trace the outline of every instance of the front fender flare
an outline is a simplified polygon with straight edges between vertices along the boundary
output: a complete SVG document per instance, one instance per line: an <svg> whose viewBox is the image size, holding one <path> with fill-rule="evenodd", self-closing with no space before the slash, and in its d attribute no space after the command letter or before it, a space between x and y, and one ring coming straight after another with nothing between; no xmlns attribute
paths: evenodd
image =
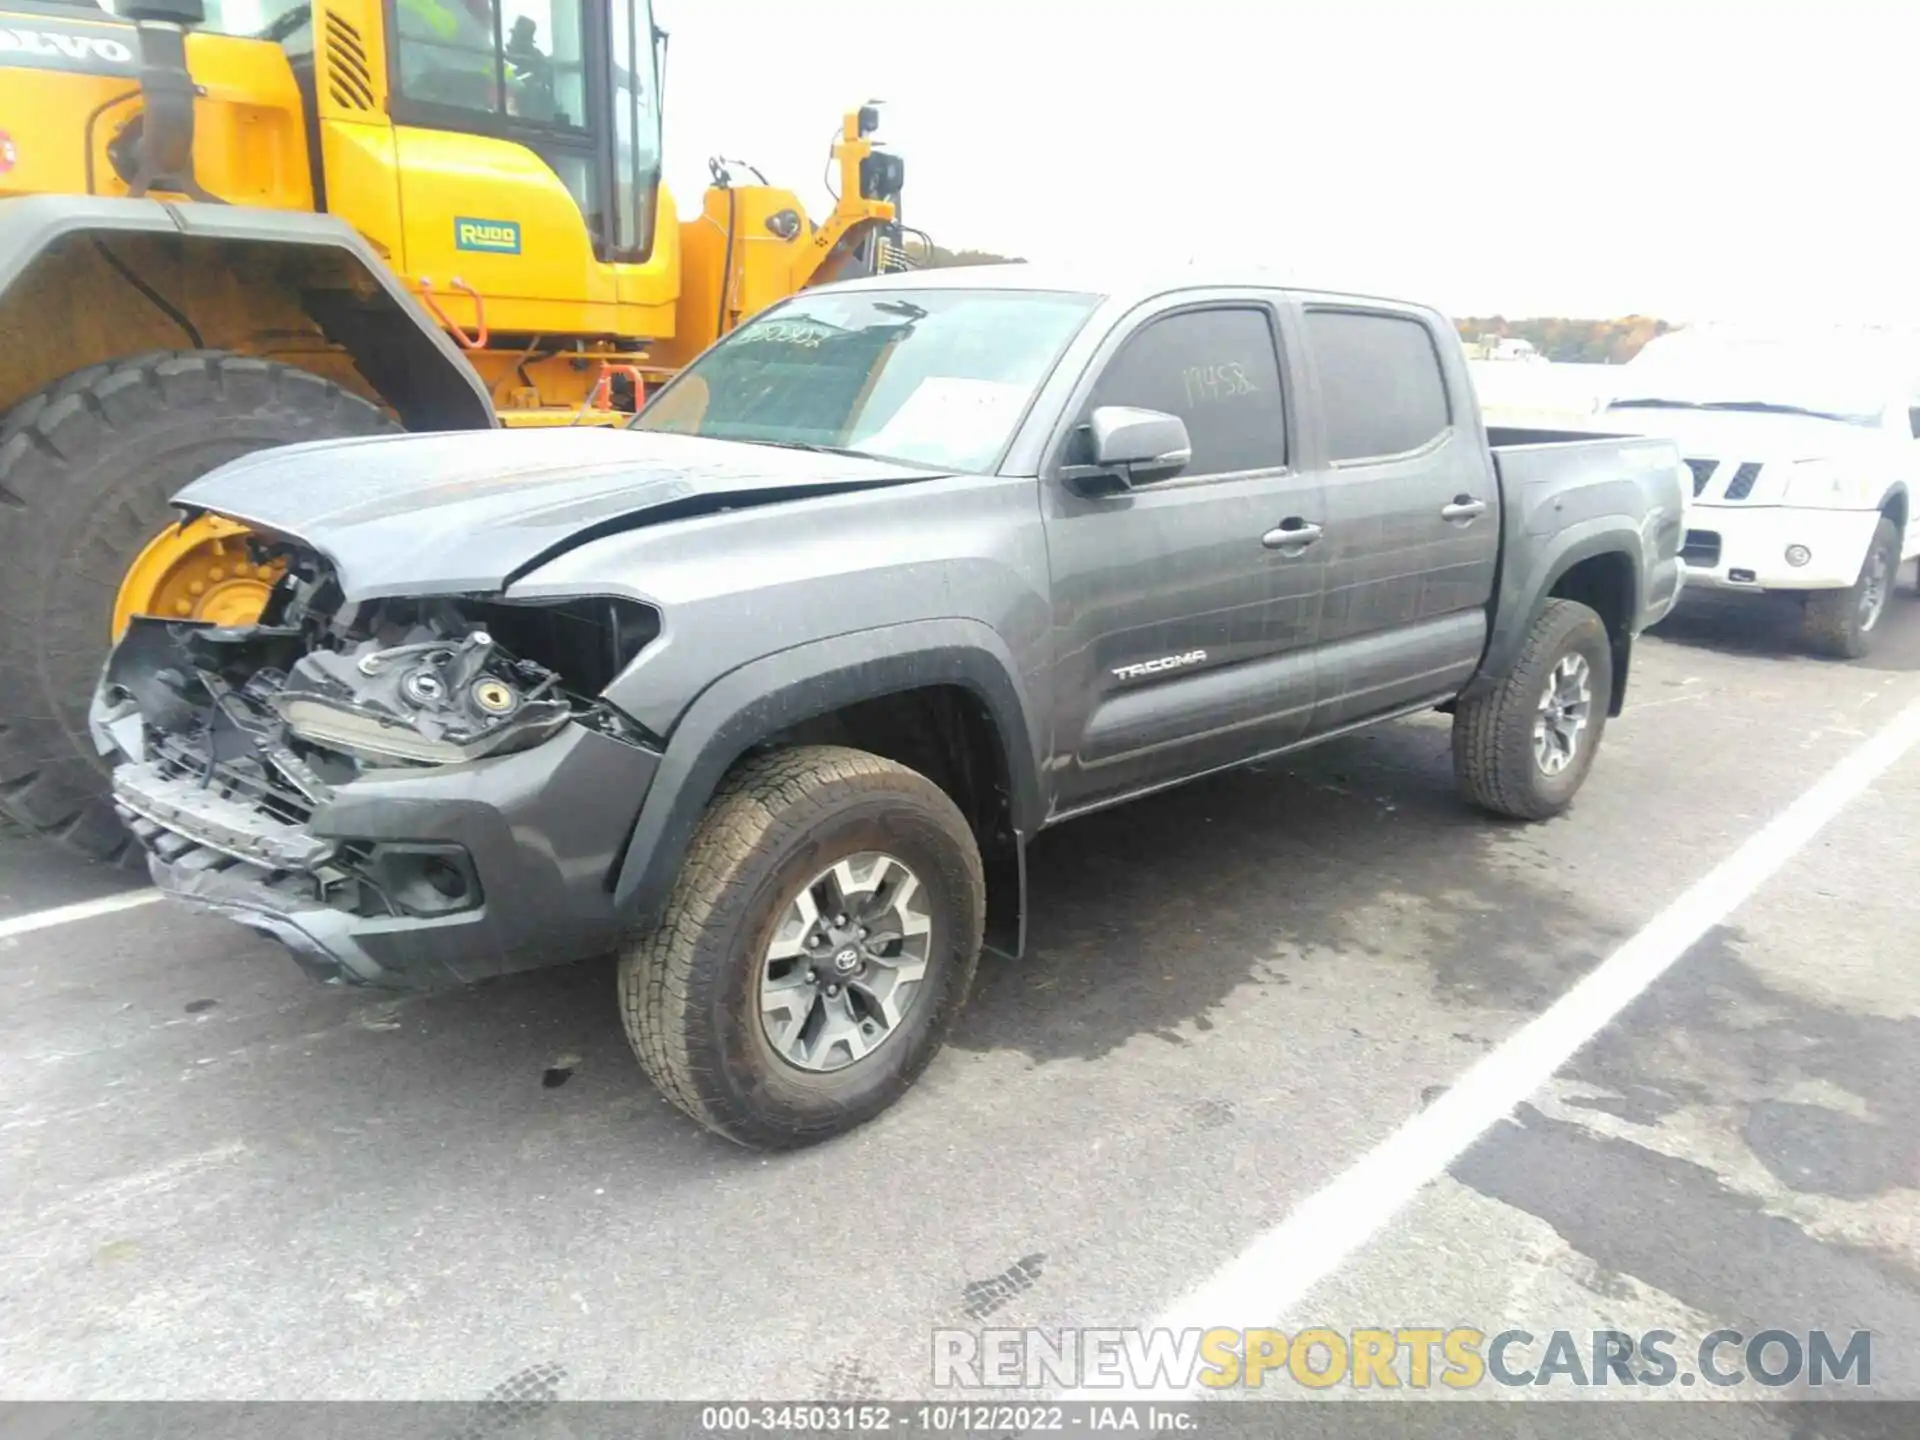
<svg viewBox="0 0 1920 1440"><path fill-rule="evenodd" d="M1033 715L1011 654L993 629L977 621L952 619L914 622L850 633L794 647L740 666L709 685L676 722L615 879L614 904L624 923L646 925L658 919L670 896L695 829L722 777L751 746L786 728L852 703L931 685L957 685L970 691L984 703L998 732L1007 769L1016 845L1035 832L1044 814Z"/></svg>

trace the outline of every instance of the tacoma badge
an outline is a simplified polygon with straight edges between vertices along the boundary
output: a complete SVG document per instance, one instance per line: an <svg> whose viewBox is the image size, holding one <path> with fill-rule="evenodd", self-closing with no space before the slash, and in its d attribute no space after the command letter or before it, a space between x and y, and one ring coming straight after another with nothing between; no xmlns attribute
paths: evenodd
<svg viewBox="0 0 1920 1440"><path fill-rule="evenodd" d="M1201 648L1191 651L1148 661L1114 668L1111 672L1118 678L1129 679L1183 667L1205 661L1208 653Z"/></svg>

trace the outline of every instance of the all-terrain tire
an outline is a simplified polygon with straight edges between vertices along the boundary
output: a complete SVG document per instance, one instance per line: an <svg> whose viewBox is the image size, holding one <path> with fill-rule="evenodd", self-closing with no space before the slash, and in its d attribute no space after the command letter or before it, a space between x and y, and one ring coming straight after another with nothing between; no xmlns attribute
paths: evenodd
<svg viewBox="0 0 1920 1440"><path fill-rule="evenodd" d="M1546 819L1568 807L1592 765L1604 731L1613 683L1609 637L1602 618L1588 606L1570 600L1549 599L1537 617L1509 676L1489 693L1459 703L1453 721L1452 748L1456 778L1462 793L1473 802L1500 815L1529 820ZM1585 661L1590 678L1585 727L1580 733L1569 764L1550 775L1536 756L1535 728L1549 681L1563 660L1571 655Z"/></svg>
<svg viewBox="0 0 1920 1440"><path fill-rule="evenodd" d="M627 937L618 966L618 992L625 1029L642 1068L668 1099L701 1124L747 1147L778 1150L815 1144L865 1123L898 1100L939 1050L971 987L982 937L986 896L981 858L967 820L946 793L916 771L869 753L837 746L799 746L753 757L736 768L713 799L690 846L660 923ZM759 986L769 944L790 902L808 882L842 858L877 850L904 861L928 892L930 936L925 977L894 1032L862 1059L825 1073L803 1069L777 1054L762 1022Z"/></svg>
<svg viewBox="0 0 1920 1440"><path fill-rule="evenodd" d="M1837 659L1861 659L1871 650L1875 634L1897 587L1902 535L1891 519L1884 516L1878 522L1854 586L1844 589L1816 591L1807 593L1803 624L1805 640L1814 651ZM1877 573L1882 592L1868 615L1868 592L1876 577L1876 560L1882 568Z"/></svg>
<svg viewBox="0 0 1920 1440"><path fill-rule="evenodd" d="M0 811L16 824L92 859L118 860L132 848L108 800L107 769L88 736L86 713L109 642L113 602L125 570L146 544L175 518L167 502L185 484L214 467L259 449L303 441L377 434L401 428L380 409L328 380L288 365L219 351L171 351L132 357L76 371L20 402L0 423Z"/></svg>

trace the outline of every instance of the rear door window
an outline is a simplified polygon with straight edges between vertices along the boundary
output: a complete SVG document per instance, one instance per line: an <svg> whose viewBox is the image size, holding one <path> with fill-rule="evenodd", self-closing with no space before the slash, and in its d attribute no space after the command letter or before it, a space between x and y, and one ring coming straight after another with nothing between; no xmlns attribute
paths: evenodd
<svg viewBox="0 0 1920 1440"><path fill-rule="evenodd" d="M1330 462L1387 458L1420 449L1444 433L1451 425L1451 412L1439 355L1427 325L1414 318L1353 310L1313 308L1306 311L1306 335L1318 381Z"/></svg>

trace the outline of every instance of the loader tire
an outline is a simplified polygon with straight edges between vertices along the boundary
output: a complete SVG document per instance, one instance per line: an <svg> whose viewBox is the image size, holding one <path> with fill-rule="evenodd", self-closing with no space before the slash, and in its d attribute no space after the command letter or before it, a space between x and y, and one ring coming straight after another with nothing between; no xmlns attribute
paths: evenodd
<svg viewBox="0 0 1920 1440"><path fill-rule="evenodd" d="M625 1030L644 1071L675 1106L712 1131L751 1149L786 1150L818 1143L864 1124L900 1099L934 1057L968 997L982 939L986 887L975 837L951 798L922 774L863 750L811 745L770 752L743 762L717 792L692 839L669 904L659 921L626 937L617 974Z"/></svg>
<svg viewBox="0 0 1920 1440"><path fill-rule="evenodd" d="M280 363L219 351L154 352L80 369L22 401L0 423L0 812L20 827L90 859L131 862L130 839L110 805L106 765L91 742L85 717L109 643L114 600L125 571L144 546L173 519L169 497L205 471L256 450L295 442L392 432L401 428L377 407L322 377Z"/></svg>

